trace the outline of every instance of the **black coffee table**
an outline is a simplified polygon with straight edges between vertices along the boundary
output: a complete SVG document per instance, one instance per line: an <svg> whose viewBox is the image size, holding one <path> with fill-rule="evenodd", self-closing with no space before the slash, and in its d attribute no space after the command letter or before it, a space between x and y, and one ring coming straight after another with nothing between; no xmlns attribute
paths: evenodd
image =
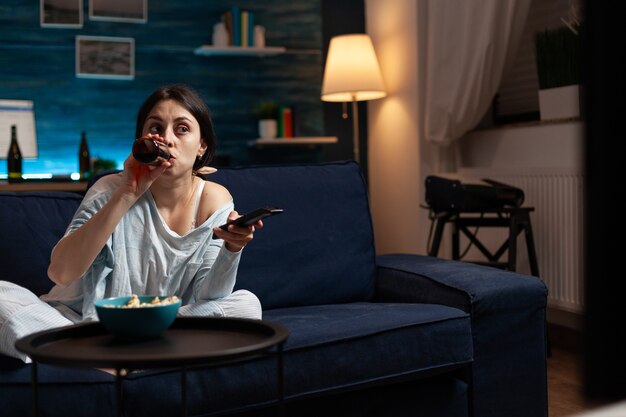
<svg viewBox="0 0 626 417"><path fill-rule="evenodd" d="M16 348L30 356L33 361L32 368L33 414L38 416L38 381L37 362L76 367L114 368L116 372L116 391L119 417L123 410L121 398L124 369L181 368L182 415L187 415L186 372L188 367L216 366L266 355L275 355L277 359L277 403L282 410L284 394L282 351L289 332L281 325L263 320L189 317L177 319L160 337L147 340L125 340L112 335L98 322L87 323L34 333L17 341Z"/></svg>

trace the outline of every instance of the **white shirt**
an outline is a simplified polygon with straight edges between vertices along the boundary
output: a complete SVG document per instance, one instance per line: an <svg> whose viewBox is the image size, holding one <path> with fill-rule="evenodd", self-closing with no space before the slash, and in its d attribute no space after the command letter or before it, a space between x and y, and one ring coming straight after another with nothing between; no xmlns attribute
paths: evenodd
<svg viewBox="0 0 626 417"><path fill-rule="evenodd" d="M234 286L241 252L228 252L221 239L212 239L213 228L225 223L229 213L235 208L232 200L212 214L203 224L191 229L183 237L171 230L160 215L152 195L148 189L136 202L123 217L99 254L82 278L67 286L56 285L49 293L40 298L52 305L62 303L83 316L85 320L97 319L93 302L103 298L135 294L142 295L178 295L184 305L201 300L211 300L221 298L231 294ZM104 176L90 188L67 229L66 235L75 231L90 218L106 203L121 180L121 174Z"/></svg>

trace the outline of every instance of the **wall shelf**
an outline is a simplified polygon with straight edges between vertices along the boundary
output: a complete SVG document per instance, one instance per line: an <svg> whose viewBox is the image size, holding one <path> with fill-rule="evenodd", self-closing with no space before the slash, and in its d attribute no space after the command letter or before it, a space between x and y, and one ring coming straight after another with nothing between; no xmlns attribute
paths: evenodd
<svg viewBox="0 0 626 417"><path fill-rule="evenodd" d="M288 146L311 145L317 145L334 144L338 141L337 137L331 136L326 136L322 137L303 137L281 138L266 139L260 138L248 142L249 146Z"/></svg>
<svg viewBox="0 0 626 417"><path fill-rule="evenodd" d="M196 55L207 56L270 56L285 53L287 48L283 47L262 47L264 48L256 47L217 47L209 45L203 45L195 49L194 52Z"/></svg>
<svg viewBox="0 0 626 417"><path fill-rule="evenodd" d="M87 187L87 181L33 181L35 182L26 181L14 183L9 183L5 180L0 180L0 192L21 192L44 191L60 191L84 193Z"/></svg>

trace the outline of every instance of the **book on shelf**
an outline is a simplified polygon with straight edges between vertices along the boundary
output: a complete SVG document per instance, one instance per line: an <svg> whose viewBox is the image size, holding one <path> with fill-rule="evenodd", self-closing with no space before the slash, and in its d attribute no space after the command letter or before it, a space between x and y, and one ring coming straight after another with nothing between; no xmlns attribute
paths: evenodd
<svg viewBox="0 0 626 417"><path fill-rule="evenodd" d="M222 14L221 19L221 20L224 24L228 34L229 40L229 46L233 46L233 16L232 11L228 11Z"/></svg>
<svg viewBox="0 0 626 417"><path fill-rule="evenodd" d="M294 134L293 133L293 126L292 109L289 107L284 107L283 110L283 117L284 133L284 137L289 138L293 138Z"/></svg>
<svg viewBox="0 0 626 417"><path fill-rule="evenodd" d="M292 107L288 106L279 106L279 113L277 123L277 136L284 138L294 138L294 127L293 114Z"/></svg>
<svg viewBox="0 0 626 417"><path fill-rule="evenodd" d="M259 45L255 45L254 36L255 19L253 18L255 17L254 12L252 12L248 11L248 20L247 24L248 30L248 45L251 47L257 46Z"/></svg>
<svg viewBox="0 0 626 417"><path fill-rule="evenodd" d="M225 26L229 36L229 45L237 47L254 47L254 30L255 20L254 12L247 10L242 10L237 6L233 6L231 9L222 14L221 19Z"/></svg>
<svg viewBox="0 0 626 417"><path fill-rule="evenodd" d="M249 14L247 10L242 10L241 13L241 46L244 47L253 46L248 44L248 18Z"/></svg>
<svg viewBox="0 0 626 417"><path fill-rule="evenodd" d="M291 110L291 115L292 125L293 135L294 137L298 137L302 136L301 134L299 120L299 114L298 105L296 104L290 106Z"/></svg>
<svg viewBox="0 0 626 417"><path fill-rule="evenodd" d="M233 6L231 10L233 17L233 46L241 46L241 13L239 7Z"/></svg>
<svg viewBox="0 0 626 417"><path fill-rule="evenodd" d="M279 139L284 137L284 130L283 117L282 106L279 106L278 110L277 119L277 131L276 135Z"/></svg>

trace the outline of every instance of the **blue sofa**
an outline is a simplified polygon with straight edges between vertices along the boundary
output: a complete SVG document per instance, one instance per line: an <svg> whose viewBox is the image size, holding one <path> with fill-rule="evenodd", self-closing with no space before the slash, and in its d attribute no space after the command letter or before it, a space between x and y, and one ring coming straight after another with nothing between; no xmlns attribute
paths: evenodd
<svg viewBox="0 0 626 417"><path fill-rule="evenodd" d="M290 331L284 354L287 416L404 416L547 417L546 345L545 328L546 287L538 278L476 265L408 254L376 256L366 187L357 164L351 161L322 164L233 168L221 169L209 178L229 188L240 213L269 203L283 208L284 214L266 220L266 225L245 250L239 270L237 287L249 289L258 295L264 307L264 318L285 325ZM81 200L81 195L60 192L22 193L0 192L0 279L15 282L41 295L52 286L46 275L50 251L61 235ZM188 415L201 416L230 412L244 416L274 415L276 410L268 406L275 397L275 361L262 358L221 367L188 371ZM40 365L40 407L44 416L110 416L115 414L115 378L99 371ZM130 417L178 414L180 399L178 371L166 369L131 373L123 384L124 412ZM3 416L28 416L31 409L31 366L3 356L0 360L0 401Z"/></svg>

